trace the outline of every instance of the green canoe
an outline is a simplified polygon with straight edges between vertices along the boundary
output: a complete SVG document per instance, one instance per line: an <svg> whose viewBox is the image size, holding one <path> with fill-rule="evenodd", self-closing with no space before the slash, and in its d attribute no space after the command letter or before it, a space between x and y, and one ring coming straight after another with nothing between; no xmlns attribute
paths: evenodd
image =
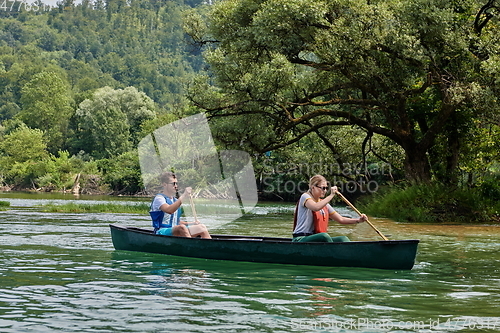
<svg viewBox="0 0 500 333"><path fill-rule="evenodd" d="M360 241L333 243L292 242L290 238L257 237L247 236L211 235L213 239L190 238L156 235L151 230L110 224L112 241L116 250L125 250L209 259L288 264L341 267L360 267L399 270L410 270L414 264L419 240Z"/></svg>

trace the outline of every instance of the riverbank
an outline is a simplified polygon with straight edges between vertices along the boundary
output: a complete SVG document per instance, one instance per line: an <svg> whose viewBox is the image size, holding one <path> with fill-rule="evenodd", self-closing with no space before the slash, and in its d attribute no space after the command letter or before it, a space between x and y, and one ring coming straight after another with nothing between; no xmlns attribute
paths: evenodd
<svg viewBox="0 0 500 333"><path fill-rule="evenodd" d="M486 192L483 188L461 188L442 185L417 185L401 187L395 186L382 188L375 194L360 198L359 205L362 211L371 216L383 217L403 222L444 223L448 222L461 223L500 223L500 192L490 191Z"/></svg>

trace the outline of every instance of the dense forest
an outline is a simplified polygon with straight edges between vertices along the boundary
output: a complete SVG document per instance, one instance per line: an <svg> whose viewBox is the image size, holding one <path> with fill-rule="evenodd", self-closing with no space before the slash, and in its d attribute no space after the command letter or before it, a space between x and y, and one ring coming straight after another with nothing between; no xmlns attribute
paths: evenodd
<svg viewBox="0 0 500 333"><path fill-rule="evenodd" d="M189 111L183 92L184 86L204 65L199 49L189 43L182 29L182 14L186 9L202 5L200 1L84 1L78 4L72 1L60 2L57 7L51 8L40 2L30 6L23 2L7 2L0 12L0 119L1 123L0 162L0 180L5 189L71 190L78 176L81 193L116 193L133 194L141 191L140 176L135 148L140 138L160 125L179 118Z"/></svg>
<svg viewBox="0 0 500 333"><path fill-rule="evenodd" d="M458 2L417 0L387 1L222 0L217 2L196 0L150 1L129 0L63 1L53 8L40 1L30 4L8 1L0 9L0 184L5 189L121 194L139 194L143 190L136 148L140 139L161 125L204 111L208 117L216 143L222 149L241 149L251 153L261 199L295 200L313 174L322 173L352 199L367 193L366 208L381 216L398 211L397 219L422 221L459 220L491 221L498 218L499 183L500 111L497 99L500 92L500 56L499 5L494 1L463 0Z"/></svg>

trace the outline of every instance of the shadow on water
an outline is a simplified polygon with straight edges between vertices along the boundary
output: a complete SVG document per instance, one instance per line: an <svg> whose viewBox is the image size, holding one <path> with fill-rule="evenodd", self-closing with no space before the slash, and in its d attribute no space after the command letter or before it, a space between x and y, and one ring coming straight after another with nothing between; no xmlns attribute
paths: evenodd
<svg viewBox="0 0 500 333"><path fill-rule="evenodd" d="M254 276L286 276L310 278L318 279L317 281L332 279L345 279L368 280L372 281L392 277L411 276L411 271L399 271L363 268L339 267L309 266L247 262L191 258L157 254L143 253L124 251L114 251L111 255L114 264L119 264L125 262L129 265L138 264L141 270L146 268L142 265L147 262L151 273L162 275L165 268L168 272L173 272L180 269L191 269L203 271L207 273L222 276L231 276L246 275L250 274Z"/></svg>

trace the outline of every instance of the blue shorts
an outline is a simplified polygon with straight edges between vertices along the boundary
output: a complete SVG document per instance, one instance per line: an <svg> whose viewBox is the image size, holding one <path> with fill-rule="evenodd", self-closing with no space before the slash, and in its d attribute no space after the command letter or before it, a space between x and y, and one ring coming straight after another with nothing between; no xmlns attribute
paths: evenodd
<svg viewBox="0 0 500 333"><path fill-rule="evenodd" d="M167 228L160 228L160 229L156 231L156 234L168 236L172 236L173 230L173 228L171 227Z"/></svg>

